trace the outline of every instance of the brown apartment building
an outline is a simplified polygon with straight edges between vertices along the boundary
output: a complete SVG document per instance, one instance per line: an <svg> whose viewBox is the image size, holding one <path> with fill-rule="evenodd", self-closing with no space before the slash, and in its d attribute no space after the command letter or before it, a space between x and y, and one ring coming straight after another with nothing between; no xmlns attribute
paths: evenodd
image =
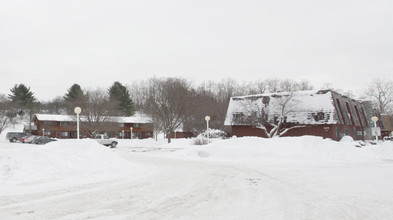
<svg viewBox="0 0 393 220"><path fill-rule="evenodd" d="M92 134L105 133L110 137L123 138L128 139L133 138L137 138L141 139L153 137L153 123L150 117L136 113L134 116L128 117L102 117L99 123L91 121L85 116L80 116L80 137L85 138L93 137ZM62 138L64 139L77 137L77 119L76 115L65 115L43 114L36 114L33 118L34 124L30 130L33 135L43 135L55 138ZM26 126L25 130L30 129Z"/></svg>

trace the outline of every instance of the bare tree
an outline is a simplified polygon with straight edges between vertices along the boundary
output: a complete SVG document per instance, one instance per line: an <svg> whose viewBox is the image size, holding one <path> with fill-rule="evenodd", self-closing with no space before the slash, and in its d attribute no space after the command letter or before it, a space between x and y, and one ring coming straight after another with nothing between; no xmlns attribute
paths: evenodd
<svg viewBox="0 0 393 220"><path fill-rule="evenodd" d="M280 80L279 83L279 91L283 92L292 91L296 91L297 89L297 85L298 85L294 80L286 79L284 80Z"/></svg>
<svg viewBox="0 0 393 220"><path fill-rule="evenodd" d="M267 83L263 81L257 80L259 81L252 82L250 86L251 89L250 89L248 93L249 95L256 94L261 94L266 93L267 89L268 89L267 87Z"/></svg>
<svg viewBox="0 0 393 220"><path fill-rule="evenodd" d="M216 93L218 99L223 102L228 103L229 99L233 96L237 95L241 95L242 92L239 92L239 88L240 88L239 84L235 80L228 78L221 81L221 82L217 84L216 89L217 90Z"/></svg>
<svg viewBox="0 0 393 220"><path fill-rule="evenodd" d="M353 91L349 90L345 90L336 88L331 84L333 83L325 83L322 87L321 89L334 91L348 97L354 98L355 97L355 93L354 95Z"/></svg>
<svg viewBox="0 0 393 220"><path fill-rule="evenodd" d="M279 92L280 90L280 86L279 88L280 83L278 79L269 79L267 80L266 81L267 87L267 91L271 93Z"/></svg>
<svg viewBox="0 0 393 220"><path fill-rule="evenodd" d="M378 106L378 109L379 113L393 113L393 81L390 80L374 79L365 92L367 96L371 98L374 103Z"/></svg>
<svg viewBox="0 0 393 220"><path fill-rule="evenodd" d="M61 114L66 112L65 103L63 97L59 96L47 102L40 102L38 106L37 107L38 112L42 113L51 114ZM76 106L75 104L74 109Z"/></svg>
<svg viewBox="0 0 393 220"><path fill-rule="evenodd" d="M159 126L166 135L168 139L168 143L172 142L171 141L170 134L183 124L185 120L188 116L187 108L190 102L189 89L190 85L189 82L183 79L173 78L157 79L159 78L153 78L149 80L149 87L147 103L147 109L148 113L152 116L153 120L156 124L155 127Z"/></svg>
<svg viewBox="0 0 393 220"><path fill-rule="evenodd" d="M111 127L115 128L115 123L111 124L110 121L112 115L114 115L113 112L117 110L118 103L114 103L111 101L109 99L108 93L102 89L97 89L95 90L90 90L86 92L87 101L85 103L81 103L82 112L81 115L85 120L81 123L81 127L88 131L89 135L94 136L94 134L100 133L101 131L110 129Z"/></svg>
<svg viewBox="0 0 393 220"><path fill-rule="evenodd" d="M279 114L277 115L277 119L274 119L274 121L272 125L274 124L273 129L271 129L269 133L270 137L278 136L282 136L283 135L289 130L295 128L293 127L287 128L283 128L283 124L285 123L286 118L288 114L294 112L296 109L296 104L297 100L295 99L294 98L294 93L295 92L291 91L286 94L284 94L276 99L277 101L275 104L274 108L277 109Z"/></svg>
<svg viewBox="0 0 393 220"><path fill-rule="evenodd" d="M314 88L308 80L301 80L301 81L297 83L296 88L296 90L300 91L313 90Z"/></svg>
<svg viewBox="0 0 393 220"><path fill-rule="evenodd" d="M142 112L145 110L144 107L145 106L148 95L148 82L147 82L143 80L141 81L135 81L130 85L127 86L128 90L130 93L131 98L134 102L134 106L136 111Z"/></svg>
<svg viewBox="0 0 393 220"><path fill-rule="evenodd" d="M9 112L7 107L8 105L8 101L5 95L1 94L0 95L0 135L3 132L6 127L7 129L7 127L9 123L9 114L8 116Z"/></svg>
<svg viewBox="0 0 393 220"><path fill-rule="evenodd" d="M225 119L225 115L227 108L227 103L221 103L221 101L214 96L211 92L207 91L200 87L199 89L192 92L191 104L189 107L189 112L190 116L187 120L184 127L187 131L191 131L197 134L201 133L206 130L206 125L205 116L210 116L211 119L209 123L209 128L224 130L223 123Z"/></svg>

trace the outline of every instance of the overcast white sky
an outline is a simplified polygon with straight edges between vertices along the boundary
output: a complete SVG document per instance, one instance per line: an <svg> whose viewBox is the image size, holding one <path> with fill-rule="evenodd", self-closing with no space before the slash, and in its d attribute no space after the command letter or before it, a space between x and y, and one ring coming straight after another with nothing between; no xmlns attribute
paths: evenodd
<svg viewBox="0 0 393 220"><path fill-rule="evenodd" d="M333 87L345 90L358 90L366 87L369 81L374 78L392 79L393 67L393 0L332 0L328 1L302 0L158 0L133 1L129 0L70 0L64 1L46 0L0 0L0 93L7 94L12 86L22 83L31 88L38 100L48 100L64 95L69 87L74 83L78 83L84 88L108 87L115 81L119 81L126 85L138 80L156 76L171 76L182 77L199 82L207 80L217 81L228 77L241 81L250 81L274 78L299 80L307 79L317 88L326 83L331 83Z"/></svg>

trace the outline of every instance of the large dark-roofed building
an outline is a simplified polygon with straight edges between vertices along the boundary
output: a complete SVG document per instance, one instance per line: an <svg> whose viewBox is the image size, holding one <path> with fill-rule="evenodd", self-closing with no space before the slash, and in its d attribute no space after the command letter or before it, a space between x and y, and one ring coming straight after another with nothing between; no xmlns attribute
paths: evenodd
<svg viewBox="0 0 393 220"><path fill-rule="evenodd" d="M372 114L370 102L362 102L352 99L330 90L315 90L311 91L286 92L232 97L229 104L225 121L225 125L231 127L233 135L240 137L247 136L270 137L266 134L273 130L283 117L282 123L280 128L284 131L279 136L295 136L312 135L339 140L346 135L352 136L356 140L371 139L371 135L370 128L372 124L371 120ZM285 109L282 105L286 105Z"/></svg>

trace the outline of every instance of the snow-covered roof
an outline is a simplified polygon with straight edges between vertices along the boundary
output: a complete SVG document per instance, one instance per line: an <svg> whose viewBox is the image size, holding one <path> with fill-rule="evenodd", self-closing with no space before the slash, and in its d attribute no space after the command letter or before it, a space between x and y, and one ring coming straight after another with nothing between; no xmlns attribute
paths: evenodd
<svg viewBox="0 0 393 220"><path fill-rule="evenodd" d="M35 117L40 121L49 121L66 122L76 122L76 115L64 115L46 114L36 114Z"/></svg>
<svg viewBox="0 0 393 220"><path fill-rule="evenodd" d="M337 124L337 119L335 116L335 109L331 91L327 90L314 90L310 91L299 91L291 93L287 92L263 94L245 96L231 97L224 125L239 125L242 123L233 119L239 114L243 117L249 117L253 114L259 114L263 111L268 117L268 122L273 122L275 117L280 117L282 108L280 106L282 102L291 97L286 107L287 114L286 115L286 123L311 124Z"/></svg>
<svg viewBox="0 0 393 220"><path fill-rule="evenodd" d="M136 112L133 116L127 117L122 117L114 116L106 117L105 121L111 122L126 123L152 123L152 121L151 117L145 115L138 112ZM40 121L47 121L68 122L76 122L77 115L66 115L46 114L36 114L35 117ZM81 121L87 121L87 120L86 116L81 115L80 118Z"/></svg>

